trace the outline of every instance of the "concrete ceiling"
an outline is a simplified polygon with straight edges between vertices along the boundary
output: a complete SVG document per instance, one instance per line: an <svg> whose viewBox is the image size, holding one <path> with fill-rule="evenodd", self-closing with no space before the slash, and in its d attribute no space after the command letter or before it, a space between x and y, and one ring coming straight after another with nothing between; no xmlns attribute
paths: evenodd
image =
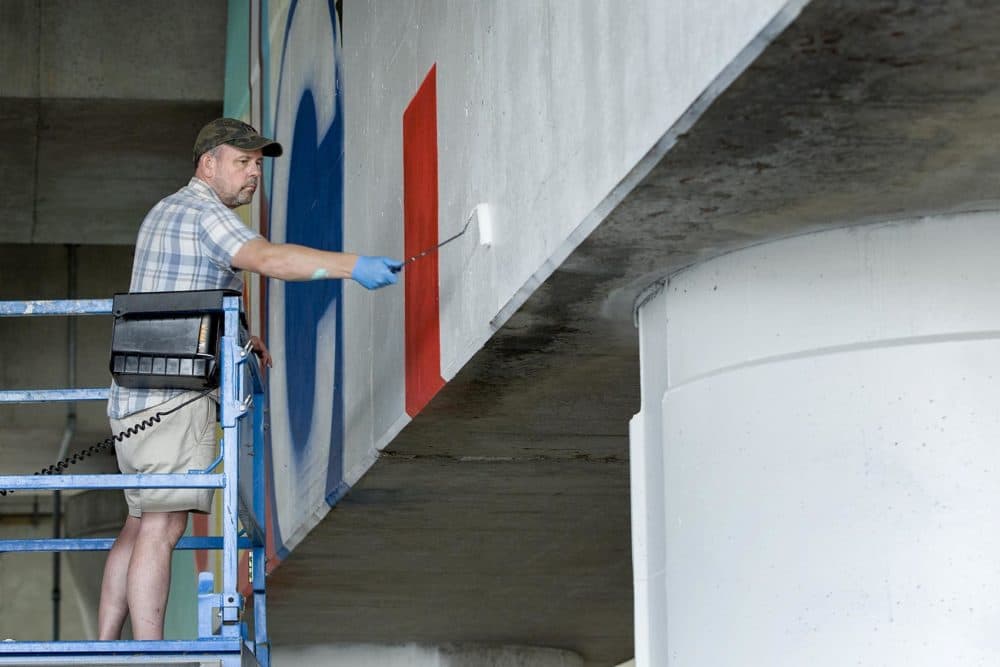
<svg viewBox="0 0 1000 667"><path fill-rule="evenodd" d="M840 225L939 211L992 206L1000 160L1000 6L990 0L813 0L794 24L728 89L632 192L390 446L374 467L269 579L270 627L275 644L343 642L462 642L542 645L577 650L591 667L614 665L633 655L627 422L639 408L639 359L631 306L638 291L663 275L705 258L765 240ZM44 95L12 95L0 88L0 138L13 148L0 157L1 213L0 242L132 242L134 228L79 230L80 220L55 212L117 206L144 209L165 191L165 168L112 171L113 164L133 164L112 141L95 162L53 129L64 125L113 128L97 111L102 104L127 110L130 128L174 118L183 147L151 138L148 159L172 159L186 179L185 145L201 120L198 100L96 99L87 103ZM136 194L133 200L93 196L92 171ZM0 26L14 4L71 9L79 3L0 3ZM7 40L0 38L0 59L11 58ZM41 178L21 178L30 163Z"/></svg>

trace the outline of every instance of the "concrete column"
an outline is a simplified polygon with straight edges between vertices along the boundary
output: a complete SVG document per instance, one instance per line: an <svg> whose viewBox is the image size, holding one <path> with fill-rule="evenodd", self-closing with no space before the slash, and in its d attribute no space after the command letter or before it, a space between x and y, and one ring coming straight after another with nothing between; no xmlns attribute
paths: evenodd
<svg viewBox="0 0 1000 667"><path fill-rule="evenodd" d="M994 664L1000 656L1000 568L1000 534L991 528L1000 520L1000 371L1000 312L996 297L1000 268L994 253L1000 239L1000 214L991 210L840 229L773 242L714 259L672 276L662 291L640 309L643 375L663 378L642 384L661 393L643 397L642 412L633 426L633 450L662 447L662 459L639 471L647 501L633 508L635 560L660 565L636 570L647 609L666 609L662 626L637 638L638 667L686 665Z"/></svg>

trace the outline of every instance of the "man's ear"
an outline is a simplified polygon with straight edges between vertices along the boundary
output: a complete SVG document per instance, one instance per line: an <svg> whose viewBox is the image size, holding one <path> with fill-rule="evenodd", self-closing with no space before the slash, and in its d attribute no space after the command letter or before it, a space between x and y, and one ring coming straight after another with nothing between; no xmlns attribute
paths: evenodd
<svg viewBox="0 0 1000 667"><path fill-rule="evenodd" d="M207 177L213 177L217 165L214 156L209 152L204 153L200 159L202 162L202 170Z"/></svg>

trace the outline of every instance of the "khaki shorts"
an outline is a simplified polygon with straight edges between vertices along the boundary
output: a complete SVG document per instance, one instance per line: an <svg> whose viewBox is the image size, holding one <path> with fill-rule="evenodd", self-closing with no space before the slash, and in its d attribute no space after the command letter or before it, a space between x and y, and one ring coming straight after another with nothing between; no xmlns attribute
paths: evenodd
<svg viewBox="0 0 1000 667"><path fill-rule="evenodd" d="M120 471L125 474L180 473L207 468L217 457L216 416L216 402L209 396L205 396L183 407L143 430L115 444L115 449ZM123 489L130 516L141 517L143 512L193 511L203 513L211 512L214 489ZM194 397L197 392L186 392L166 402L122 419L110 419L112 432L116 434L160 412L164 412Z"/></svg>

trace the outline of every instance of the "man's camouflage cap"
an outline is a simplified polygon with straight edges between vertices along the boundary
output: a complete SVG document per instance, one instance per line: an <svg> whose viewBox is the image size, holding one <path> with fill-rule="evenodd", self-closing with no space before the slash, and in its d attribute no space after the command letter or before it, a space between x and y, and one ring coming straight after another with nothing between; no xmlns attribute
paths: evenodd
<svg viewBox="0 0 1000 667"><path fill-rule="evenodd" d="M282 146L274 140L261 136L253 126L238 120L230 118L218 118L205 125L198 134L193 149L193 157L196 164L201 155L222 144L227 144L245 150L261 150L264 156L273 157L280 157L283 152Z"/></svg>

